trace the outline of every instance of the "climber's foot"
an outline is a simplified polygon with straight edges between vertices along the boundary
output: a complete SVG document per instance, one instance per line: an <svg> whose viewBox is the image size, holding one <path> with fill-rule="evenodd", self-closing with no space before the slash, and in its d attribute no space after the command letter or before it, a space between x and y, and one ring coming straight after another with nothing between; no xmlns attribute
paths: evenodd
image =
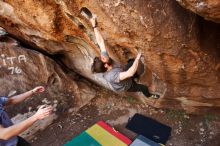
<svg viewBox="0 0 220 146"><path fill-rule="evenodd" d="M151 96L146 98L153 99L159 99L160 97L160 95L155 94L151 94Z"/></svg>

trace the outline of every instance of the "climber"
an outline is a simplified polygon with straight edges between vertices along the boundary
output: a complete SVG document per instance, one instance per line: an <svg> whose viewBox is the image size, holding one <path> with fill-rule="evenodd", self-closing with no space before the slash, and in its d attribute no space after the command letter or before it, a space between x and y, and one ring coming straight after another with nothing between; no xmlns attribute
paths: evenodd
<svg viewBox="0 0 220 146"><path fill-rule="evenodd" d="M132 92L142 92L146 97L151 98L158 99L159 95L150 93L147 86L140 84L136 83L134 77L137 71L138 65L140 61L139 61L141 57L141 52L139 52L135 60L132 61L132 65L131 63L128 64L129 68L123 67L117 63L110 57L109 56L106 50L106 48L104 40L97 27L97 23L95 15L90 18L90 21L94 30L97 42L100 48L101 52L101 57L95 57L94 61L92 65L92 71L98 73L104 73L104 77L113 89L117 92L125 91Z"/></svg>
<svg viewBox="0 0 220 146"><path fill-rule="evenodd" d="M95 34L96 39L98 44L100 48L101 55L100 56L101 61L104 63L108 62L109 58L110 58L108 53L107 52L107 48L106 48L104 40L102 36L99 31L98 32L97 25L96 16L91 13L90 10L85 7L81 8L80 12L84 17L90 21L93 27Z"/></svg>
<svg viewBox="0 0 220 146"><path fill-rule="evenodd" d="M52 112L52 106L50 106L42 105L34 115L19 123L14 125L13 124L6 112L4 110L3 106L14 105L20 103L32 95L33 95L36 93L40 93L44 91L45 90L44 87L40 86L38 86L31 90L22 94L10 97L0 97L0 146L30 146L30 145L27 141L22 138L18 136L20 134L26 130L30 127L37 121L45 118L49 116Z"/></svg>

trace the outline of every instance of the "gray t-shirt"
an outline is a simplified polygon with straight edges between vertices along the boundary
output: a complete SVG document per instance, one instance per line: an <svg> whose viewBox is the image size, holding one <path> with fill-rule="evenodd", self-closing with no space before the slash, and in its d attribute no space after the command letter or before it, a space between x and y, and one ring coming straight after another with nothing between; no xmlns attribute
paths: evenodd
<svg viewBox="0 0 220 146"><path fill-rule="evenodd" d="M4 110L3 106L7 103L8 99L9 98L4 97L0 97L0 125L5 128L12 126L13 124L8 115ZM18 141L18 138L16 137L12 137L11 139L7 140L1 140L0 138L0 146L16 146Z"/></svg>
<svg viewBox="0 0 220 146"><path fill-rule="evenodd" d="M124 71L123 68L117 65L115 65L111 70L106 72L105 74L104 72L104 77L107 81L112 87L115 91L120 91L118 92L125 91L126 91L131 87L132 83L132 79L130 78L128 78L124 80L120 81L119 76L120 72L123 72Z"/></svg>

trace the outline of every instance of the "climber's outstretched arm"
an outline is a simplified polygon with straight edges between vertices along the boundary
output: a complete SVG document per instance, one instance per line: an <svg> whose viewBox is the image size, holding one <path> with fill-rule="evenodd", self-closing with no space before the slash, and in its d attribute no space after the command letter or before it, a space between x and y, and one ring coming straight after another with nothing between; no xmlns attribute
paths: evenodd
<svg viewBox="0 0 220 146"><path fill-rule="evenodd" d="M126 71L120 73L119 76L119 80L121 81L131 77L136 73L138 66L141 55L141 52L138 52L138 54L132 66Z"/></svg>
<svg viewBox="0 0 220 146"><path fill-rule="evenodd" d="M24 93L17 95L11 97L7 99L7 101L6 105L14 105L19 103L23 101L29 97L36 93L39 93L44 92L45 88L44 90L44 87L40 86L38 86L33 89Z"/></svg>
<svg viewBox="0 0 220 146"><path fill-rule="evenodd" d="M43 119L47 117L51 114L53 109L52 106L48 106L45 105L41 106L37 112L32 116L25 120L19 123L6 128L4 128L1 124L0 122L0 140L8 140L13 137L16 136L17 136L26 130L31 126L37 121Z"/></svg>
<svg viewBox="0 0 220 146"><path fill-rule="evenodd" d="M94 29L95 36L98 44L100 48L101 52L107 52L107 51L104 40L102 36L97 27L96 17L94 17L90 19L90 21Z"/></svg>
<svg viewBox="0 0 220 146"><path fill-rule="evenodd" d="M104 40L97 27L95 27L94 30L98 45L99 45L101 52L107 52Z"/></svg>

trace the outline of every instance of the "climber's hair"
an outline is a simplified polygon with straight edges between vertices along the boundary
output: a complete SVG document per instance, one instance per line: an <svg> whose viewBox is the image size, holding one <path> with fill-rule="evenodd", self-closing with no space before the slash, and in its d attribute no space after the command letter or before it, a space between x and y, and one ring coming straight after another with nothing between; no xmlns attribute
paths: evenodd
<svg viewBox="0 0 220 146"><path fill-rule="evenodd" d="M91 66L91 71L94 73L102 73L107 71L107 68L105 68L105 64L103 63L99 57L95 57L93 61L92 68Z"/></svg>
<svg viewBox="0 0 220 146"><path fill-rule="evenodd" d="M109 57L109 58L106 64L108 64L110 66L114 65L113 64L113 59Z"/></svg>

